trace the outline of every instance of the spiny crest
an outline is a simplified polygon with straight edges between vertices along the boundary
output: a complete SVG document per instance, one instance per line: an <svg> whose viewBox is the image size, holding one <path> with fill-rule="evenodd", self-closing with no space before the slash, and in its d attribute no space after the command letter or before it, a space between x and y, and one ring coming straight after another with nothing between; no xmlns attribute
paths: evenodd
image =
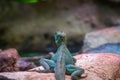
<svg viewBox="0 0 120 80"><path fill-rule="evenodd" d="M66 33L62 31L57 31L59 32L54 33L59 36L64 37L66 36Z"/></svg>

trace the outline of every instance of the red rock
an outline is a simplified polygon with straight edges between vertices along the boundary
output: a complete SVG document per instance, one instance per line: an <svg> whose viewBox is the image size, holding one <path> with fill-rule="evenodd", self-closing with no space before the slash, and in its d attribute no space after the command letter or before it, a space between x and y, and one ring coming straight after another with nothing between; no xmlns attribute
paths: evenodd
<svg viewBox="0 0 120 80"><path fill-rule="evenodd" d="M81 67L82 67L86 70L84 71L89 75L84 79L80 79L83 80L120 80L120 55L109 53L95 54L89 53L91 54L83 54L75 56L75 58L77 58L76 66Z"/></svg>
<svg viewBox="0 0 120 80"><path fill-rule="evenodd" d="M12 57L16 59L17 60L18 60L20 56L19 55L16 49L12 48L5 50L0 53L0 55L8 57Z"/></svg>
<svg viewBox="0 0 120 80"><path fill-rule="evenodd" d="M13 73L8 72L6 73L0 73L0 75L2 75L11 79L20 80L56 80L54 76L54 73L44 73L30 72L11 72ZM70 80L70 76L66 76L66 80Z"/></svg>
<svg viewBox="0 0 120 80"><path fill-rule="evenodd" d="M91 54L81 54L74 57L77 59L76 66L81 67L85 69L85 73L87 74L87 77L79 80L120 80L120 55L109 53L95 54L89 53ZM6 77L11 79L22 80L55 80L54 73L45 73L29 72L11 72L13 73L7 72L8 73L3 72L5 73L0 73L0 75L2 75ZM71 80L71 77L66 75L66 80Z"/></svg>
<svg viewBox="0 0 120 80"><path fill-rule="evenodd" d="M17 60L19 59L19 55L16 49L12 48L10 49L8 49L0 52L0 72L14 71L17 71L18 69L18 67L16 65Z"/></svg>

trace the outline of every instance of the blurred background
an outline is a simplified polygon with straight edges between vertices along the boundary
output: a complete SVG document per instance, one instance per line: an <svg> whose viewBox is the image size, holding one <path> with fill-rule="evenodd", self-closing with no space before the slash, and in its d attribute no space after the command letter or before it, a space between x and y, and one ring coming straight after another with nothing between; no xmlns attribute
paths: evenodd
<svg viewBox="0 0 120 80"><path fill-rule="evenodd" d="M0 0L0 49L16 48L19 52L21 56L33 56L42 54L46 54L51 51L55 52L57 48L56 47L53 36L56 31L62 31L66 32L67 36L67 45L71 52L74 53L80 51L82 47L85 34L90 32L93 31L99 30L108 27L112 27L119 26L120 24L120 0L42 0L36 3L22 3L10 0Z"/></svg>

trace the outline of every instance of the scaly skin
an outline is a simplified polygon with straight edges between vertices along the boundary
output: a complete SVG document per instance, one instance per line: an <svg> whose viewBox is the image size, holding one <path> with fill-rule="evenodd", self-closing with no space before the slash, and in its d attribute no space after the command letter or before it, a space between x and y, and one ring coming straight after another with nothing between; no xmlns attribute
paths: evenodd
<svg viewBox="0 0 120 80"><path fill-rule="evenodd" d="M64 47L60 47L59 50L61 50L57 53L59 53L58 57L59 56L57 60L56 65L54 70L55 72L55 76L56 80L65 80L65 75L66 71L65 66L65 52Z"/></svg>
<svg viewBox="0 0 120 80"><path fill-rule="evenodd" d="M55 33L55 42L58 48L57 52L53 55L53 53L51 58L50 60L42 58L40 60L40 64L46 69L44 70L40 70L37 72L48 72L52 71L56 73L55 74L56 80L65 80L65 73L68 74L70 74L72 79L78 80L84 72L84 69L77 67L75 65L76 60L72 57L74 56L71 56L70 52L67 48L65 44L65 38L66 40L65 35L65 33L63 32L59 32Z"/></svg>

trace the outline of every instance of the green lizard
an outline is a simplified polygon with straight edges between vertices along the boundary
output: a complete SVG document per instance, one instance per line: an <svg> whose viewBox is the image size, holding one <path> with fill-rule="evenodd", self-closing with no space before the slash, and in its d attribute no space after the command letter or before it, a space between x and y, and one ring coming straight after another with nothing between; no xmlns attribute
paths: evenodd
<svg viewBox="0 0 120 80"><path fill-rule="evenodd" d="M66 34L63 32L56 32L54 38L55 36L55 42L58 48L57 52L55 54L51 54L51 59L47 59L43 58L40 59L40 64L46 69L44 70L40 70L37 72L51 72L51 71L55 72L55 76L56 80L65 80L65 74L67 74L71 75L71 78L74 79L78 80L84 72L84 69L80 68L75 66L76 59L71 56L71 54L69 50L67 48L65 44L66 40Z"/></svg>

